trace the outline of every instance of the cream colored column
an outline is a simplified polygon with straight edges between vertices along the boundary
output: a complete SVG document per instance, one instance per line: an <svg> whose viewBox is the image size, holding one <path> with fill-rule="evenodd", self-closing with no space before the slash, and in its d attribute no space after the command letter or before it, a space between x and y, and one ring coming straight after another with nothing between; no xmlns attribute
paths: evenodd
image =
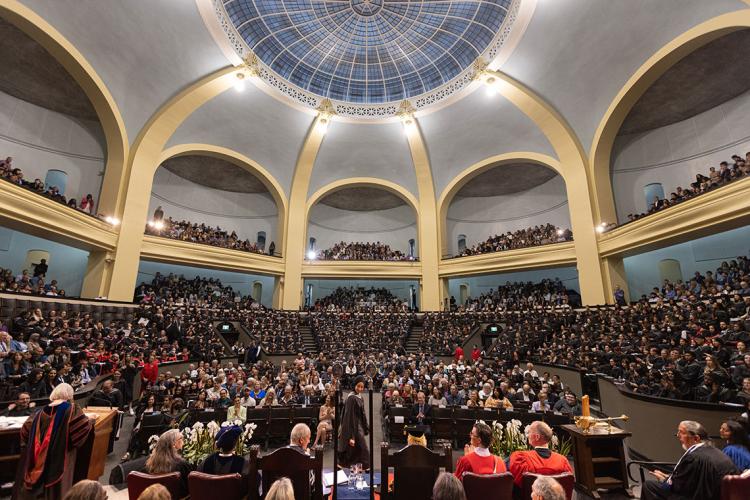
<svg viewBox="0 0 750 500"><path fill-rule="evenodd" d="M418 237L419 257L422 269L420 297L420 311L441 311L441 285L439 278L440 243L438 239L438 224L436 199L430 165L425 143L417 120L412 115L404 115L402 119L414 166L417 180L419 199L417 218L418 222Z"/></svg>
<svg viewBox="0 0 750 500"><path fill-rule="evenodd" d="M113 258L113 254L108 251L92 251L89 255L86 272L83 282L81 293L81 298L89 298L106 297L110 286Z"/></svg>
<svg viewBox="0 0 750 500"><path fill-rule="evenodd" d="M117 247L115 251L111 283L107 295L110 300L131 301L136 283L145 226L149 216L148 209L154 174L162 160L162 151L167 141L178 127L192 112L217 95L234 85L238 69L229 66L197 82L176 96L153 116L143 128L131 150L131 159L121 218L121 224Z"/></svg>
<svg viewBox="0 0 750 500"><path fill-rule="evenodd" d="M284 239L284 246L285 272L283 285L280 290L282 299L281 304L284 309L297 310L302 303L303 284L302 279L302 265L305 257L307 216L307 196L312 172L319 149L330 121L330 114L320 112L311 125L302 147L295 170L290 196L287 229Z"/></svg>
<svg viewBox="0 0 750 500"><path fill-rule="evenodd" d="M532 91L519 82L500 72L486 71L483 76L486 83L493 86L532 120L546 136L557 154L561 167L561 174L565 181L576 254L580 288L584 304L602 304L606 302L605 282L599 257L593 201L597 195L589 186L587 175L587 157L575 135L560 114Z"/></svg>
<svg viewBox="0 0 750 500"><path fill-rule="evenodd" d="M611 256L602 259L602 272L605 278L606 294L607 303L614 303L614 292L617 285L624 291L627 302L630 300L627 278L624 267L623 258L620 256Z"/></svg>

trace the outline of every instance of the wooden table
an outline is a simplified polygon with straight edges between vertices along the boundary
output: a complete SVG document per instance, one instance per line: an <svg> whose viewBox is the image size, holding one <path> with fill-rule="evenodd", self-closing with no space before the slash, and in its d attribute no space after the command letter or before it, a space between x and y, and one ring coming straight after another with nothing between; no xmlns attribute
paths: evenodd
<svg viewBox="0 0 750 500"><path fill-rule="evenodd" d="M622 489L630 497L634 496L629 488L624 449L624 439L633 434L613 426L610 433L607 428L597 427L591 429L586 434L574 424L560 426L571 436L573 443L573 452L575 469L576 487L593 498L598 499L602 497L596 490L603 489Z"/></svg>

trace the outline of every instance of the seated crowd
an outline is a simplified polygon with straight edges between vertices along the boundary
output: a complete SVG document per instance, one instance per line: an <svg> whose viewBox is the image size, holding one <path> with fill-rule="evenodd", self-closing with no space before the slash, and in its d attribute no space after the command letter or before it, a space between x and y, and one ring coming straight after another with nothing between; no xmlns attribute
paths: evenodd
<svg viewBox="0 0 750 500"><path fill-rule="evenodd" d="M568 290L559 278L545 279L537 283L529 282L508 282L484 293L475 298L468 298L465 304L459 308L456 305L455 298L451 297L449 305L452 312L456 310L471 312L476 311L484 311L522 309L544 307L576 306L580 304L580 296L573 290Z"/></svg>
<svg viewBox="0 0 750 500"><path fill-rule="evenodd" d="M400 354L404 352L404 343L414 319L414 315L408 313L341 312L310 313L308 320L321 352L348 354L371 353L395 353Z"/></svg>
<svg viewBox="0 0 750 500"><path fill-rule="evenodd" d="M57 280L53 279L47 282L46 278L47 268L46 259L41 259L40 263L33 265L33 271L24 270L16 276L11 269L0 268L0 291L5 292L54 297L67 297L65 290L59 287Z"/></svg>
<svg viewBox="0 0 750 500"><path fill-rule="evenodd" d="M568 241L573 241L573 235L571 230L560 228L551 224L544 224L529 228L512 231L490 237L486 240L466 248L456 256L459 257L504 251L544 245Z"/></svg>
<svg viewBox="0 0 750 500"><path fill-rule="evenodd" d="M389 245L379 242L342 242L333 245L331 248L323 250L317 253L315 258L321 260L352 260L375 261L414 261L418 260L416 257L405 254L398 250L393 250Z"/></svg>
<svg viewBox="0 0 750 500"><path fill-rule="evenodd" d="M327 311L343 311L362 312L366 311L381 312L406 312L410 309L408 302L395 296L387 288L342 287L338 287L324 298L316 299L314 305L307 310L318 312Z"/></svg>
<svg viewBox="0 0 750 500"><path fill-rule="evenodd" d="M731 161L721 161L718 169L714 166L709 167L708 175L696 174L695 180L687 187L679 186L670 194L669 198L655 198L646 213L628 214L627 222L633 221L675 205L750 175L750 152L747 152L744 159L738 155L732 155Z"/></svg>
<svg viewBox="0 0 750 500"><path fill-rule="evenodd" d="M0 178L25 188L29 190L72 208L91 215L96 215L94 204L94 200L92 194L88 194L79 201L74 198L67 198L61 193L58 186L46 185L41 179L37 178L31 181L25 179L22 169L14 166L12 157L8 157L0 161Z"/></svg>

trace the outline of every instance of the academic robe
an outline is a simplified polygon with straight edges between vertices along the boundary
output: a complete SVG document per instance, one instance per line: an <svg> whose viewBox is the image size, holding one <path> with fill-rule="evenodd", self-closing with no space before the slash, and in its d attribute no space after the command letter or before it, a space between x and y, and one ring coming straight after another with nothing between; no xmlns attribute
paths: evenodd
<svg viewBox="0 0 750 500"><path fill-rule="evenodd" d="M209 474L216 475L224 475L237 473L242 474L244 471L245 465L245 461L242 457L235 455L227 456L223 456L216 452L206 458L199 468L199 471Z"/></svg>
<svg viewBox="0 0 750 500"><path fill-rule="evenodd" d="M338 446L339 454L339 462L342 466L347 467L355 463L361 463L365 470L370 468L369 449L365 436L368 434L368 426L364 408L364 401L353 392L351 392L346 400L340 426ZM350 447L349 440L355 439L355 445Z"/></svg>
<svg viewBox="0 0 750 500"><path fill-rule="evenodd" d="M41 498L58 500L63 498L66 493L72 486L76 455L76 450L85 443L93 427L92 423L78 406L65 402L57 405L41 408L32 416L28 418L21 429L20 438L22 445L21 459L23 479L16 484L14 497L20 499L36 499Z"/></svg>
<svg viewBox="0 0 750 500"><path fill-rule="evenodd" d="M684 455L672 474L668 498L702 500L721 500L721 480L725 475L738 474L738 470L731 460L720 450L712 446L703 445Z"/></svg>
<svg viewBox="0 0 750 500"><path fill-rule="evenodd" d="M569 472L573 472L568 459L562 455L545 448L535 448L534 450L524 451L517 451L512 453L509 460L509 469L513 476L515 484L520 488L522 485L523 472L527 472L545 475L554 475Z"/></svg>
<svg viewBox="0 0 750 500"><path fill-rule="evenodd" d="M476 474L481 474L485 475L497 473L498 474L506 472L506 468L505 464L501 458L491 454L488 456L479 456L476 452L472 452L459 458L456 464L455 476L462 481L464 473L469 472Z"/></svg>

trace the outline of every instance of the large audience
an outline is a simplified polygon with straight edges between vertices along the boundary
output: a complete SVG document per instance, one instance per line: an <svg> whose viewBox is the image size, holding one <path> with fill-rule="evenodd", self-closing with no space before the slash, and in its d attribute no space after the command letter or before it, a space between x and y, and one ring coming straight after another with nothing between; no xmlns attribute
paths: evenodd
<svg viewBox="0 0 750 500"><path fill-rule="evenodd" d="M573 237L572 231L555 226L551 224L545 224L513 231L509 231L500 235L495 235L482 242L477 243L459 252L458 257L483 254L518 249L538 246L568 241L572 241Z"/></svg>
<svg viewBox="0 0 750 500"><path fill-rule="evenodd" d="M324 298L316 299L313 305L307 310L316 311L352 311L361 312L365 311L384 312L405 312L409 310L408 301L397 297L386 288L377 288L373 287L367 288L366 287L338 287Z"/></svg>
<svg viewBox="0 0 750 500"><path fill-rule="evenodd" d="M401 251L392 249L389 245L379 242L346 242L342 241L333 245L332 247L316 253L315 258L321 260L347 260L370 261L413 261L418 260L416 257L405 254Z"/></svg>
<svg viewBox="0 0 750 500"><path fill-rule="evenodd" d="M50 279L48 282L46 276L48 266L43 258L39 263L32 264L32 271L24 270L19 274L15 275L11 269L0 268L0 290L5 292L54 297L66 297L66 293L64 289L60 288L56 279Z"/></svg>
<svg viewBox="0 0 750 500"><path fill-rule="evenodd" d="M708 172L696 174L695 180L686 187L679 186L666 198L655 198L645 213L628 214L626 222L631 222L656 212L663 210L700 195L750 175L750 152L747 152L744 159L736 154L731 156L731 161L724 161L720 162L718 169L714 166L710 167Z"/></svg>
<svg viewBox="0 0 750 500"><path fill-rule="evenodd" d="M91 215L96 215L95 204L92 194L88 194L80 199L80 201L75 198L66 198L60 191L60 186L46 185L41 179L36 178L32 181L24 178L24 174L22 169L13 165L13 157L7 157L3 160L0 160L0 178L39 194L69 207Z"/></svg>

